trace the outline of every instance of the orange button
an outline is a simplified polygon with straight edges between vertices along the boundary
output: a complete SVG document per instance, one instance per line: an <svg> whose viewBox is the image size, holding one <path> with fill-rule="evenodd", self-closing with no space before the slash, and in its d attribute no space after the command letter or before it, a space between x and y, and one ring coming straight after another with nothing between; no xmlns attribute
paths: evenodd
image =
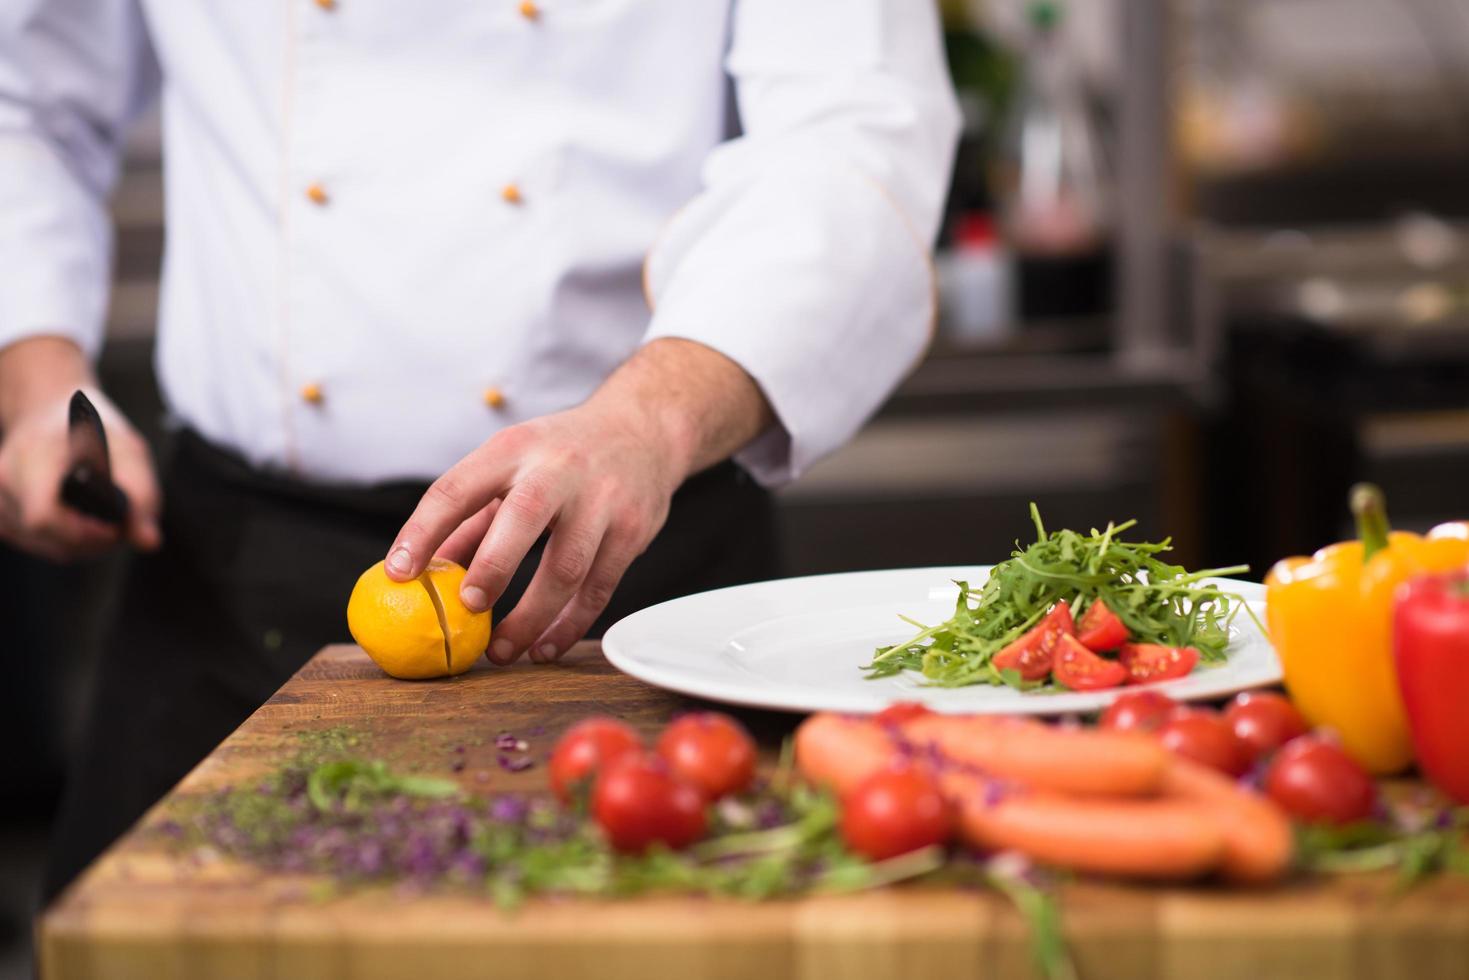
<svg viewBox="0 0 1469 980"><path fill-rule="evenodd" d="M483 394L483 400L486 406L493 409L500 409L505 403L505 396L502 390L494 385L486 388Z"/></svg>
<svg viewBox="0 0 1469 980"><path fill-rule="evenodd" d="M306 402L313 405L318 405L322 403L324 399L324 393L322 387L316 383L309 383L302 387L300 394L301 398Z"/></svg>
<svg viewBox="0 0 1469 980"><path fill-rule="evenodd" d="M312 202L318 205L326 205L329 199L325 189L320 183L314 183L308 186L305 193L308 199Z"/></svg>
<svg viewBox="0 0 1469 980"><path fill-rule="evenodd" d="M522 0L518 6L518 11L522 17L528 20L535 20L539 18L541 13L540 7L532 0Z"/></svg>
<svg viewBox="0 0 1469 980"><path fill-rule="evenodd" d="M513 183L509 183L502 188L501 195L503 200L510 204L520 204L523 200L522 194L517 184Z"/></svg>
<svg viewBox="0 0 1469 980"><path fill-rule="evenodd" d="M316 5L321 9L325 11L333 11L336 7L336 0L315 0Z"/></svg>

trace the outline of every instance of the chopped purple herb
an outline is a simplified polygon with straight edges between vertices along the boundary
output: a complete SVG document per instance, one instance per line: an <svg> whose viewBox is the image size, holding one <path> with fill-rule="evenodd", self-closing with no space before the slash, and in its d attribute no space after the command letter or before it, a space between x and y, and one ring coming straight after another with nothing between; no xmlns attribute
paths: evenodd
<svg viewBox="0 0 1469 980"><path fill-rule="evenodd" d="M529 805L523 796L508 794L501 794L491 800L488 807L488 815L490 820L496 823L509 824L519 824L525 820L529 811Z"/></svg>
<svg viewBox="0 0 1469 980"><path fill-rule="evenodd" d="M532 768L536 763L532 758L524 756L512 756L501 752L497 757L497 762L501 769L513 773L518 773Z"/></svg>

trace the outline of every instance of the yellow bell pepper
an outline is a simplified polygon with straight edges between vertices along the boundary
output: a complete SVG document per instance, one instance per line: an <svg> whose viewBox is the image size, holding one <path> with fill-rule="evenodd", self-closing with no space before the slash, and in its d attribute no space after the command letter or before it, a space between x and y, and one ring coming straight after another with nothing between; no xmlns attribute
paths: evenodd
<svg viewBox="0 0 1469 980"><path fill-rule="evenodd" d="M1469 523L1444 524L1423 535L1390 531L1382 491L1367 484L1352 488L1351 503L1360 539L1332 545L1308 557L1290 557L1277 563L1266 578L1268 626L1293 700L1309 722L1335 730L1347 752L1374 774L1391 774L1406 768L1413 758L1410 734L1397 683L1391 642L1391 607L1394 592L1401 583L1416 575L1469 566Z"/></svg>

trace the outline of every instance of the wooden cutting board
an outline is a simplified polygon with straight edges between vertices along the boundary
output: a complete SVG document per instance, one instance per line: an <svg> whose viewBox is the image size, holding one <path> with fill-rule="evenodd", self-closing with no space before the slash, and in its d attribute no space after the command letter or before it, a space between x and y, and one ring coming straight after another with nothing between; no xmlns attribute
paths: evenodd
<svg viewBox="0 0 1469 980"><path fill-rule="evenodd" d="M1023 923L1000 898L976 891L899 888L859 895L759 904L675 897L619 902L537 901L510 915L473 896L409 895L387 887L324 900L314 898L310 880L173 854L145 828L165 817L167 799L87 871L40 919L38 945L43 980L250 978L495 980L787 978L949 978L1032 977ZM1212 887L1158 888L1079 882L1063 888L1064 930L1082 978L1387 978L1469 977L1469 880L1443 878L1396 897L1389 877L1298 883L1258 893ZM200 793L257 777L294 754L302 731L348 724L366 735L374 754L449 774L458 758L467 763L457 776L473 791L542 787L545 766L510 775L495 765L493 736L506 729L532 741L531 754L542 760L563 728L590 713L611 713L651 732L689 702L618 674L588 642L555 667L480 668L448 682L407 683L385 678L355 646L324 649L180 784L170 797ZM789 716L743 713L769 754L796 721Z"/></svg>

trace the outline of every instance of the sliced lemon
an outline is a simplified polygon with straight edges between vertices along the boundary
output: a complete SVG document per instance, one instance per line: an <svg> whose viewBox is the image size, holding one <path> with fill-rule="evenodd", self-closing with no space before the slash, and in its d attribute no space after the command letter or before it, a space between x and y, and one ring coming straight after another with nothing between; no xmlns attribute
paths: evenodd
<svg viewBox="0 0 1469 980"><path fill-rule="evenodd" d="M467 570L452 561L435 558L417 579L399 583L389 578L381 561L360 575L349 600L347 614L349 629L354 639L387 674L404 679L428 679L466 672L487 647L492 629L490 612L474 613L462 604L458 592Z"/></svg>

